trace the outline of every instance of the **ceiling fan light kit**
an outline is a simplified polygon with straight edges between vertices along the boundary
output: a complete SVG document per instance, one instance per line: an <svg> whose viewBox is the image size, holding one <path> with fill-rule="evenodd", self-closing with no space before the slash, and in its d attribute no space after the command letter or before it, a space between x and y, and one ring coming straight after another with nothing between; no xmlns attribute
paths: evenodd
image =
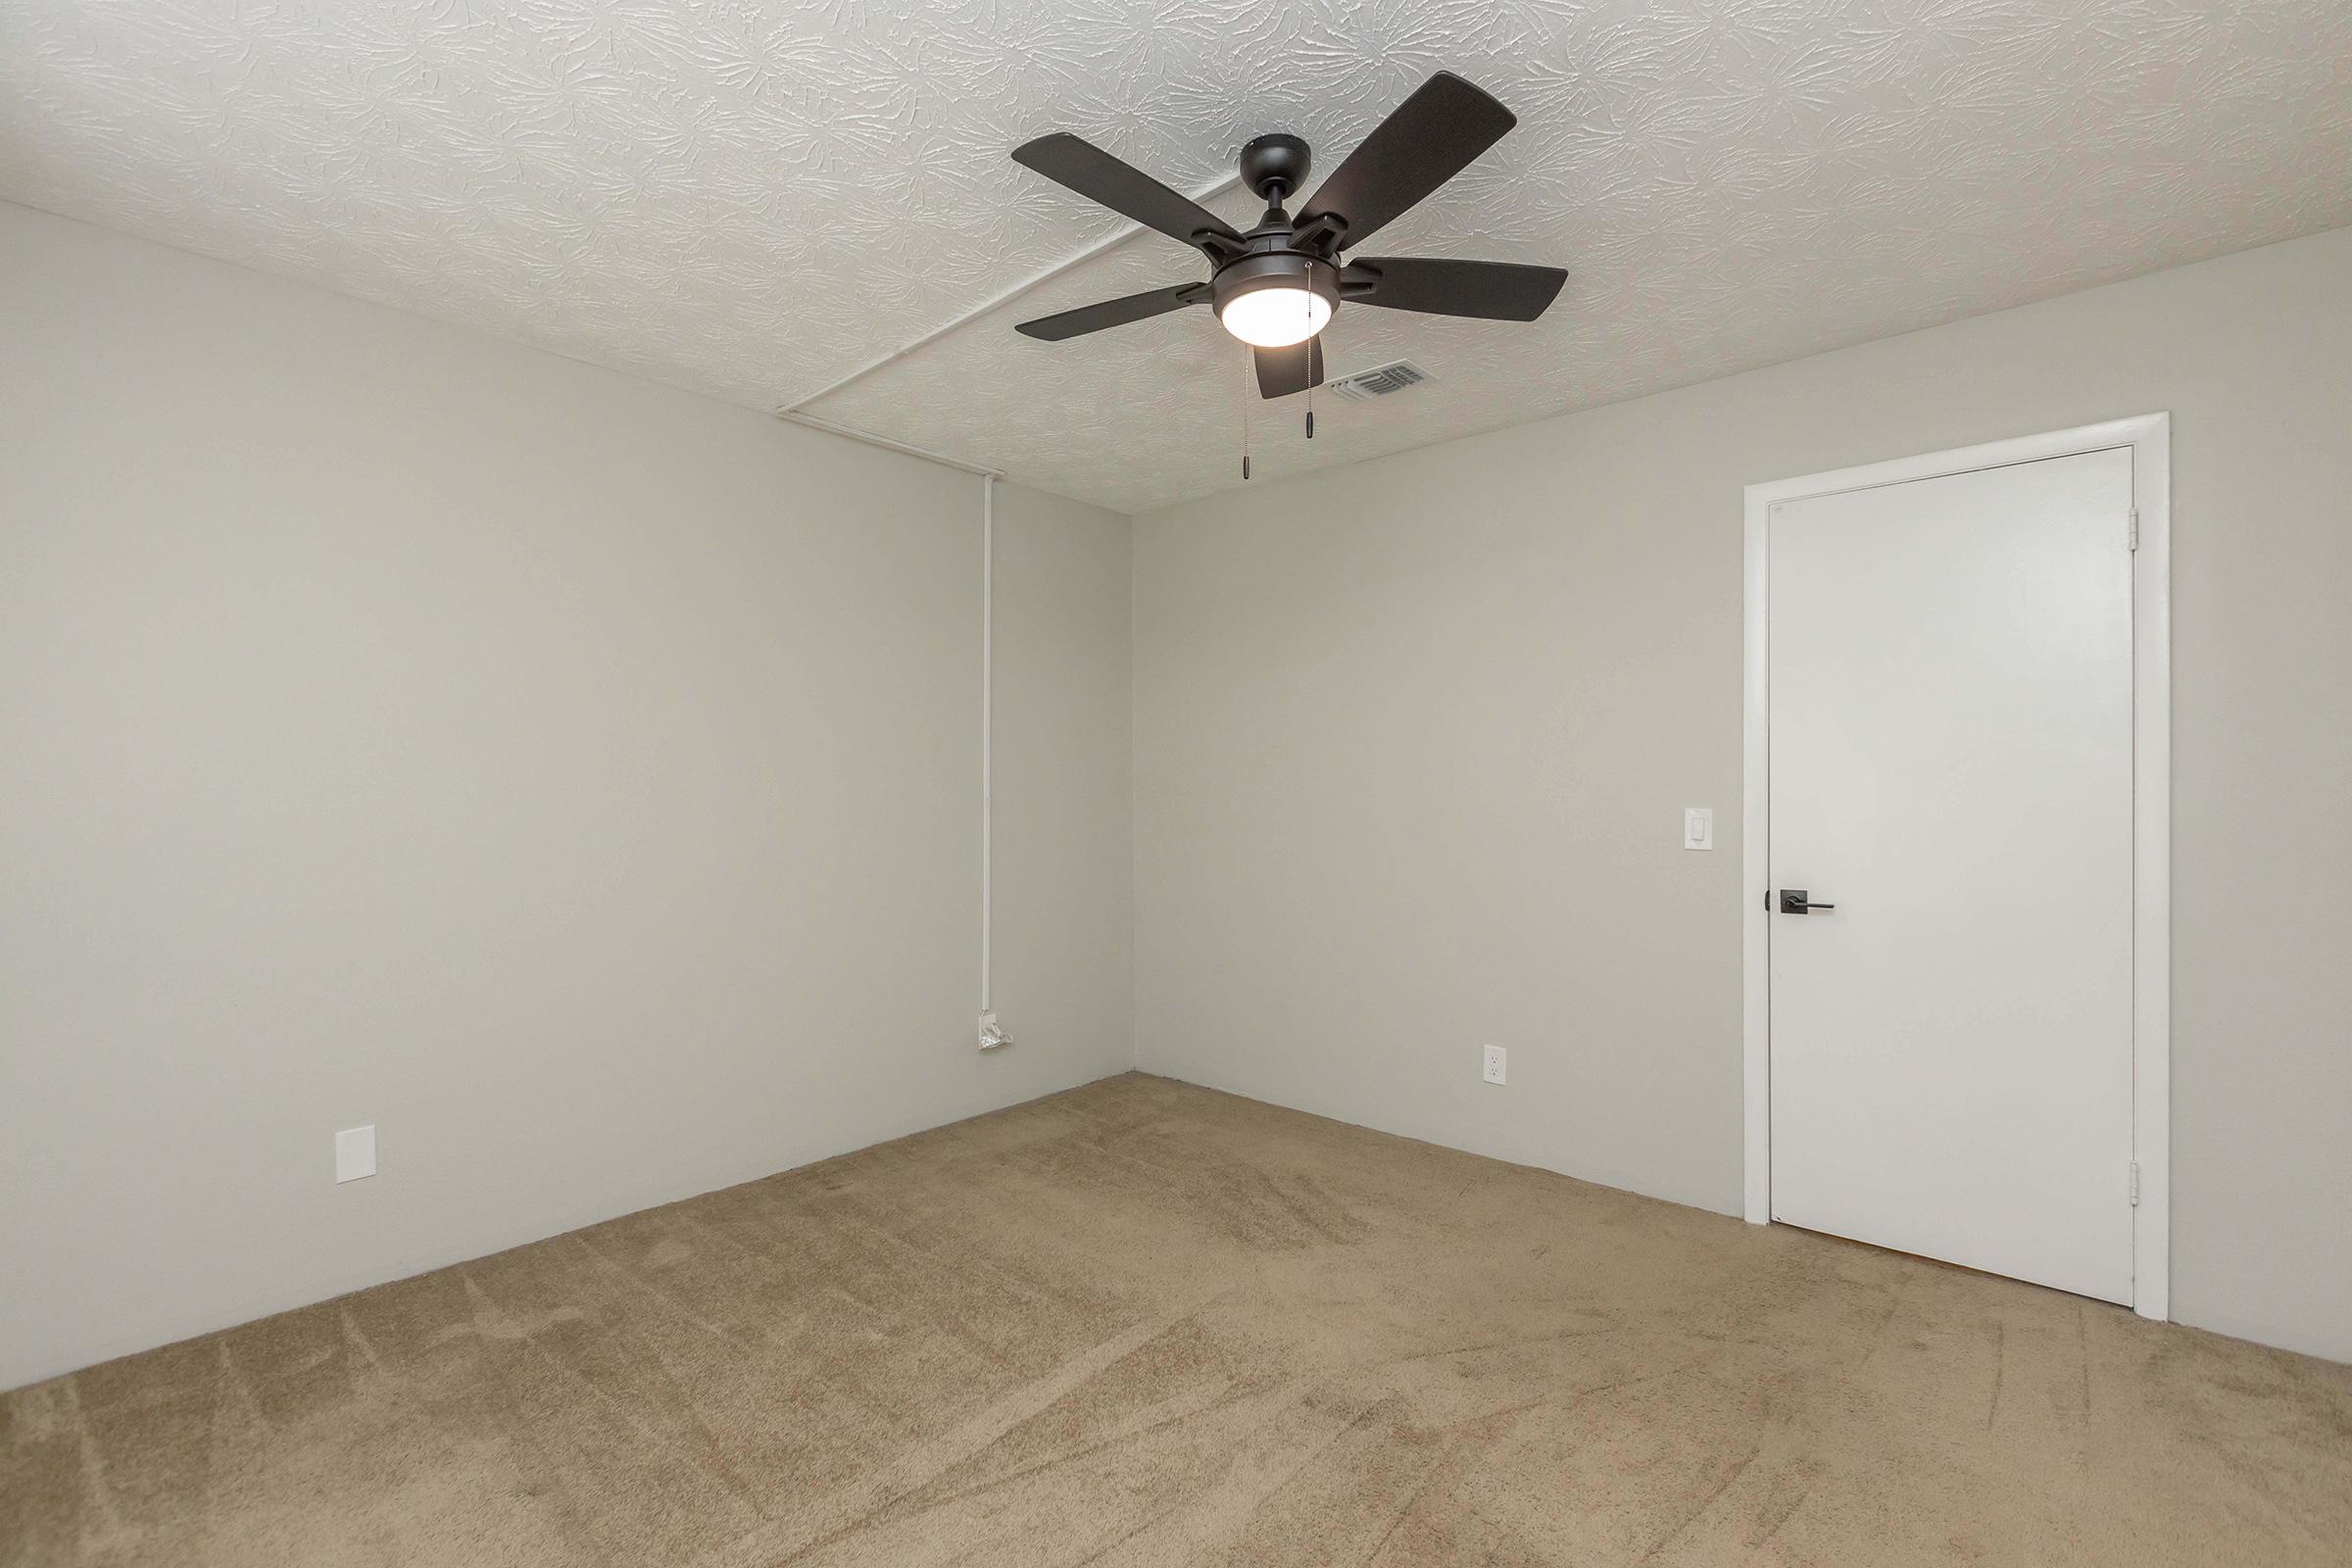
<svg viewBox="0 0 2352 1568"><path fill-rule="evenodd" d="M1223 327L1240 341L1258 348L1286 348L1317 335L1331 319L1340 298L1338 268L1311 258L1264 256L1248 259L1223 270L1212 284L1216 311Z"/></svg>
<svg viewBox="0 0 2352 1568"><path fill-rule="evenodd" d="M1243 183L1270 205L1259 226L1241 237L1246 251L1220 264L1210 281L1212 305L1223 327L1235 337L1256 348L1288 348L1317 335L1336 312L1341 296L1340 269L1334 260L1303 243L1281 206L1282 197L1301 185L1312 163L1307 145L1296 136L1279 133L1257 137L1243 147L1239 161Z"/></svg>
<svg viewBox="0 0 2352 1568"><path fill-rule="evenodd" d="M1319 336L1346 302L1437 315L1518 321L1535 320L1552 303L1568 275L1556 268L1445 259L1399 258L1348 259L1342 254L1427 197L1494 144L1517 121L1498 101L1457 75L1440 71L1383 121L1293 217L1283 203L1301 188L1313 161L1306 142L1291 134L1258 135L1240 151L1242 180L1268 206L1258 224L1244 233L1176 191L1074 135L1056 132L1025 143L1011 154L1017 162L1138 222L1200 249L1212 267L1208 280L1151 291L1019 323L1015 330L1044 341L1058 341L1205 303L1230 334L1250 345L1260 396L1271 399L1308 390L1324 380Z"/></svg>

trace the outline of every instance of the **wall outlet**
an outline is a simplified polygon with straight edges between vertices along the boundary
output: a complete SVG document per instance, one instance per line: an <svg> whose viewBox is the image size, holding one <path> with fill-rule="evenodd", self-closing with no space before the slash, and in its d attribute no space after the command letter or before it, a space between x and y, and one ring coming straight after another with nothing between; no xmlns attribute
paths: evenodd
<svg viewBox="0 0 2352 1568"><path fill-rule="evenodd" d="M1483 1049L1482 1072L1485 1083L1502 1086L1505 1082L1507 1052L1502 1046L1490 1044Z"/></svg>
<svg viewBox="0 0 2352 1568"><path fill-rule="evenodd" d="M1713 847L1713 809L1706 808L1687 808L1685 813L1685 828L1683 848L1692 851L1710 851Z"/></svg>
<svg viewBox="0 0 2352 1568"><path fill-rule="evenodd" d="M334 1140L335 1163L335 1182L339 1183L375 1176L377 1168L375 1127L371 1124L336 1132Z"/></svg>

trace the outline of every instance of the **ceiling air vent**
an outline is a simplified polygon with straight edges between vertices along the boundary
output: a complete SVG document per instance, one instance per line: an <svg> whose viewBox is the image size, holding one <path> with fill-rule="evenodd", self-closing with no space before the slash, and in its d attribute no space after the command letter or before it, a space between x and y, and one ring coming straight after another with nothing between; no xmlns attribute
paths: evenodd
<svg viewBox="0 0 2352 1568"><path fill-rule="evenodd" d="M1433 379L1429 372L1408 361L1398 361L1365 369L1328 382L1328 391L1342 398L1352 401L1367 401L1391 395Z"/></svg>

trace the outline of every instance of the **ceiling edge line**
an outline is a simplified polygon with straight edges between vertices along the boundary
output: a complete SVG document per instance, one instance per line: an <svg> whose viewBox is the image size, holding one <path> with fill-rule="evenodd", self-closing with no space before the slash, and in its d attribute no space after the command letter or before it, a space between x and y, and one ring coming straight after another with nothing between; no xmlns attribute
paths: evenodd
<svg viewBox="0 0 2352 1568"><path fill-rule="evenodd" d="M989 478L1004 479L1003 471L945 455L911 444L800 412L792 407L775 410L775 416L784 421L919 459L961 471Z"/></svg>
<svg viewBox="0 0 2352 1568"><path fill-rule="evenodd" d="M1009 304L1064 272L1097 258L1147 229L1142 224L1128 223L1098 241L999 293L903 346L856 369L816 391L780 404L774 411L781 417L790 416L912 354L977 318ZM1204 203L1239 186L1242 178L1237 171L1191 194L1195 203Z"/></svg>

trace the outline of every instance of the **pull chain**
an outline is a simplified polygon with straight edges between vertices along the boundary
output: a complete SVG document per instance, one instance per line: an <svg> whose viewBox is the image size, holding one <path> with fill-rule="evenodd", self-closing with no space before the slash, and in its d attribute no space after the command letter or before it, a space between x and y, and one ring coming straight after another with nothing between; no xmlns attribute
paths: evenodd
<svg viewBox="0 0 2352 1568"><path fill-rule="evenodd" d="M1250 446L1250 401L1251 372L1253 368L1253 355L1245 344L1242 351L1242 364L1243 368L1241 409L1242 446L1242 470L1245 481L1250 480L1251 472Z"/></svg>
<svg viewBox="0 0 2352 1568"><path fill-rule="evenodd" d="M1306 348L1309 381L1307 389L1304 425L1305 439L1312 441L1315 433L1313 407L1314 382L1320 378L1315 374L1320 363L1320 349L1318 340L1311 334L1306 341ZM1313 318L1312 305L1314 295L1308 293L1301 296L1306 305L1307 320L1311 327Z"/></svg>

